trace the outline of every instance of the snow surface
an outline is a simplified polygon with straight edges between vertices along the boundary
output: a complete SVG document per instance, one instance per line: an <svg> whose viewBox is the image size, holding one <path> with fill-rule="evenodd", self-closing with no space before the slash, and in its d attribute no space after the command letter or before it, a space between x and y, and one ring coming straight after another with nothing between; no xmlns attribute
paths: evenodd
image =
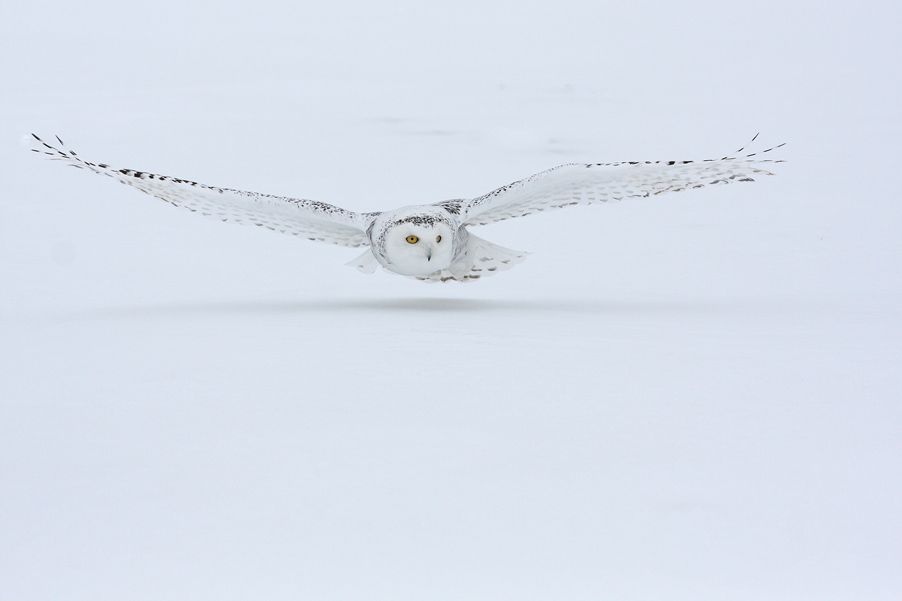
<svg viewBox="0 0 902 601"><path fill-rule="evenodd" d="M0 599L336 599L718 599L901 599L902 579L902 207L899 197L902 6L889 2L488 2L176 3L118 5L92 1L6 3L0 22ZM87 159L193 179L205 183L326 201L359 211L477 195L562 162L705 158L731 153L760 129L762 145L786 142L777 176L759 182L543 214L473 230L494 243L535 253L513 271L471 285L426 285L381 272L367 277L342 265L358 252L200 219L105 179L40 159L19 144L23 134L58 135Z"/></svg>

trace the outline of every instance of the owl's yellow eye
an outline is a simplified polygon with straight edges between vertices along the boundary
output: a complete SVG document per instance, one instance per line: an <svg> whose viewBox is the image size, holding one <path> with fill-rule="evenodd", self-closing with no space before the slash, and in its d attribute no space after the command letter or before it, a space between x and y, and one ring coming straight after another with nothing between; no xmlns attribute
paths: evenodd
<svg viewBox="0 0 902 601"><path fill-rule="evenodd" d="M439 236L441 235L437 236L436 241L437 243L441 242L441 236Z"/></svg>
<svg viewBox="0 0 902 601"><path fill-rule="evenodd" d="M407 243L413 244L417 243L419 239L417 236L411 235L406 238Z"/></svg>

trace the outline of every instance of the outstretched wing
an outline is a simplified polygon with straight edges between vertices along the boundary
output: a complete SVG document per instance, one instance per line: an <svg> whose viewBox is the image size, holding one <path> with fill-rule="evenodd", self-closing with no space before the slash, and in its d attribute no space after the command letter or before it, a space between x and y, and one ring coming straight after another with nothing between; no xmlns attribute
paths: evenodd
<svg viewBox="0 0 902 601"><path fill-rule="evenodd" d="M587 164L565 164L497 189L483 196L469 200L447 201L437 204L458 215L465 225L482 225L506 219L573 205L584 205L618 201L627 198L647 197L659 194L734 182L753 181L755 175L774 175L764 168L769 164L784 161L760 159L756 157L784 145L783 144L757 153L734 157L696 161L682 161L630 162Z"/></svg>
<svg viewBox="0 0 902 601"><path fill-rule="evenodd" d="M309 200L289 198L210 186L182 179L127 169L117 169L106 164L84 161L59 140L59 147L48 144L32 133L35 141L33 151L47 155L53 160L63 161L69 165L108 176L176 206L216 219L254 225L312 240L326 242L349 247L368 246L369 242L365 231L378 213L357 213L324 203Z"/></svg>

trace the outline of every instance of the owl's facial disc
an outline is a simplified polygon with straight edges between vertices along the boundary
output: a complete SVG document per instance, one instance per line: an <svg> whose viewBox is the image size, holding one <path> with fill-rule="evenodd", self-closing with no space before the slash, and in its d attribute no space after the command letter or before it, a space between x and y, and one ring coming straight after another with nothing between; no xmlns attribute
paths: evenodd
<svg viewBox="0 0 902 601"><path fill-rule="evenodd" d="M425 276L449 267L453 258L453 233L445 223L436 223L429 225L423 225L405 222L399 224L388 231L386 235L386 258L390 261L389 269L403 275Z"/></svg>

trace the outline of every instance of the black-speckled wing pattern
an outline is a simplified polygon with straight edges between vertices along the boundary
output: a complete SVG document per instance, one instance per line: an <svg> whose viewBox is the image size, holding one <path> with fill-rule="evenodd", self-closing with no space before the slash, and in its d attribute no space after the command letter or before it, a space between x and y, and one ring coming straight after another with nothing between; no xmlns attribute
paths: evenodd
<svg viewBox="0 0 902 601"><path fill-rule="evenodd" d="M357 213L316 201L283 197L211 186L183 179L133 170L116 168L105 164L86 161L70 150L57 138L58 146L48 143L34 135L32 150L73 166L107 176L178 207L215 219L253 225L315 241L325 242L348 247L369 246L365 231L378 213Z"/></svg>
<svg viewBox="0 0 902 601"><path fill-rule="evenodd" d="M458 215L464 225L483 225L507 219L574 205L586 205L613 202L629 198L642 198L660 194L713 185L753 181L757 175L773 175L766 167L784 161L759 158L764 154L782 146L782 144L758 153L698 161L655 161L584 164L572 163L559 166L518 181L471 200L447 201L437 204Z"/></svg>

